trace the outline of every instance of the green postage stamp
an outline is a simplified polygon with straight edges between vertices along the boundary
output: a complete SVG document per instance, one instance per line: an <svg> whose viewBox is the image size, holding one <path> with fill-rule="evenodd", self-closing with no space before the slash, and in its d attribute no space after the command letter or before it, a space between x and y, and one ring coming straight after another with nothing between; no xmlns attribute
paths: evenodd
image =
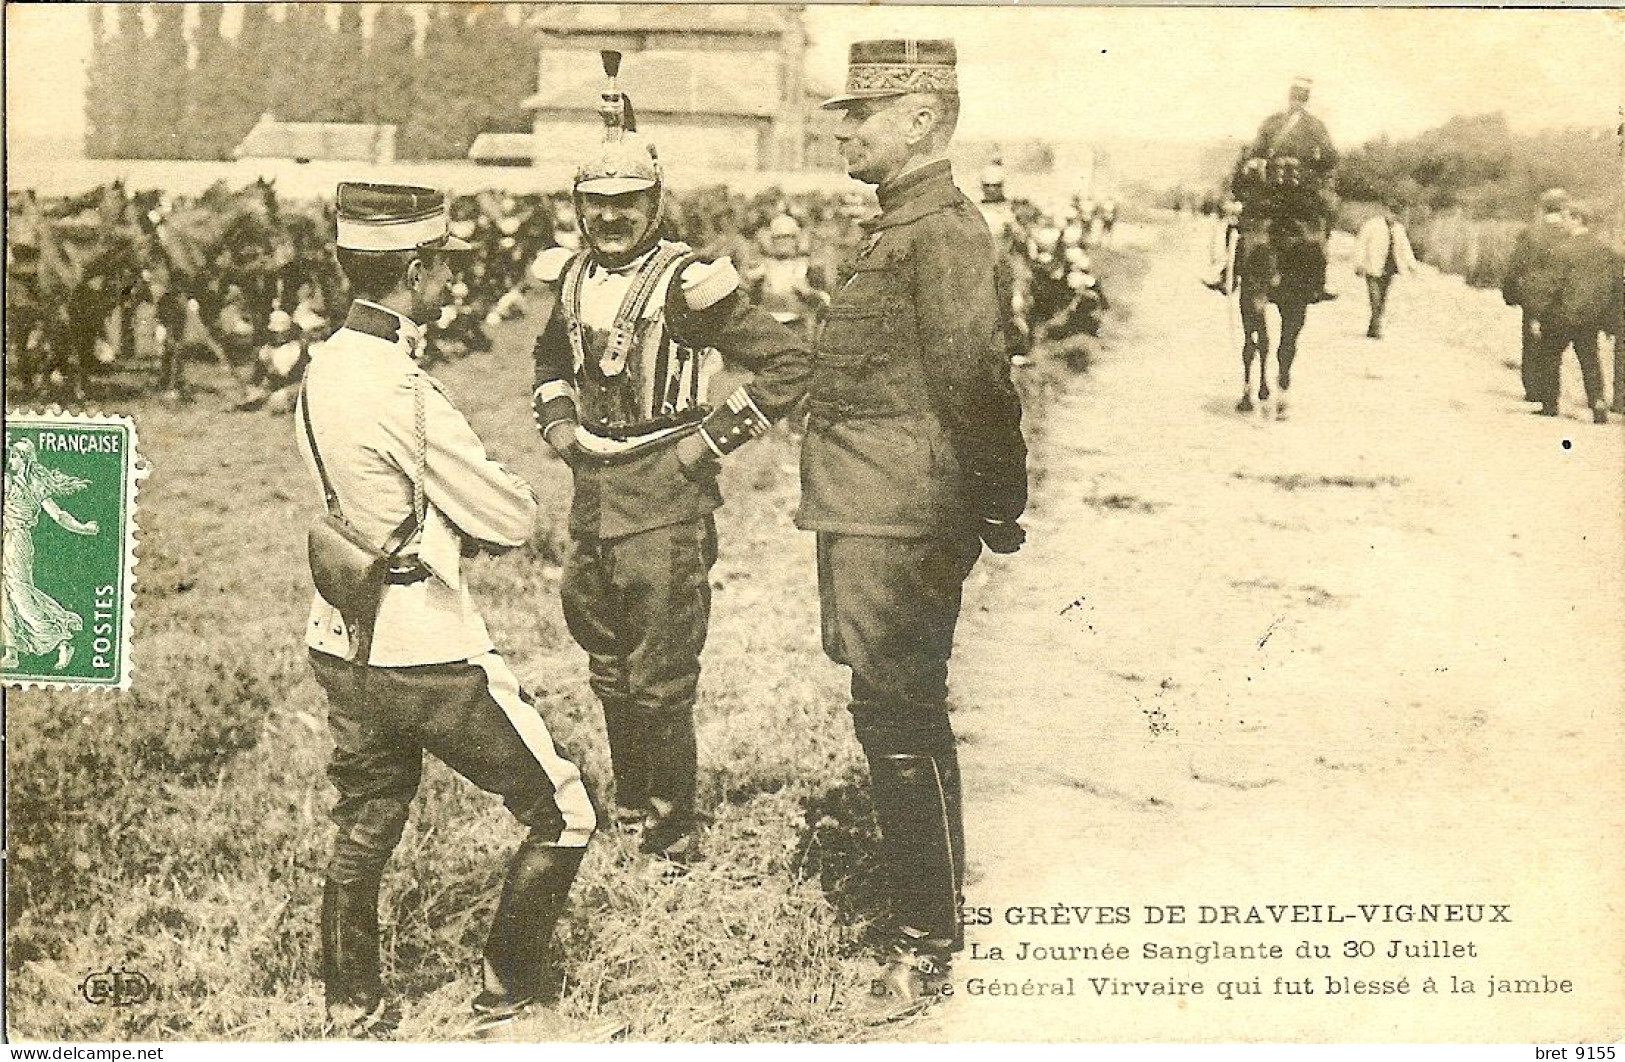
<svg viewBox="0 0 1625 1062"><path fill-rule="evenodd" d="M128 688L131 676L130 643L138 481L144 470L137 458L135 425L128 417L55 412L5 414L3 581L0 586L0 635L4 638L0 678L8 685Z"/></svg>

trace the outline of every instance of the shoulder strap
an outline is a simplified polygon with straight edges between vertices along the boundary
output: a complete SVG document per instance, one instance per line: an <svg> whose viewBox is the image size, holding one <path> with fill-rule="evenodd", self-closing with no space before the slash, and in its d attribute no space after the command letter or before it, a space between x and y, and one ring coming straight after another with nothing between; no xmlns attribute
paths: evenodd
<svg viewBox="0 0 1625 1062"><path fill-rule="evenodd" d="M1271 136L1266 148L1268 157L1273 158L1280 147L1286 135L1295 127L1301 116L1301 112L1297 110L1291 110L1284 121Z"/></svg>
<svg viewBox="0 0 1625 1062"><path fill-rule="evenodd" d="M668 272L680 261L693 257L689 248L685 244L671 243L663 244L641 267L635 280L625 295L616 315L616 326L630 331L635 329L655 291Z"/></svg>
<svg viewBox="0 0 1625 1062"><path fill-rule="evenodd" d="M321 484L327 511L336 516L343 516L339 502L326 471L315 437L308 404L308 388L302 378L300 388L299 404L307 439Z"/></svg>
<svg viewBox="0 0 1625 1062"><path fill-rule="evenodd" d="M424 487L426 472L426 412L419 379L414 376L414 424L417 452L417 469L412 481L412 509L403 520L390 534L381 548L382 552L393 555L399 552L424 524L426 506ZM343 516L339 500L328 476L317 445L308 405L308 389L302 379L299 403L304 428L323 491L327 511L338 518Z"/></svg>
<svg viewBox="0 0 1625 1062"><path fill-rule="evenodd" d="M566 328L572 351L573 372L579 375L585 363L586 352L580 310L580 294L587 258L586 253L580 253L571 259L564 269L559 297L555 304L554 313L564 312Z"/></svg>

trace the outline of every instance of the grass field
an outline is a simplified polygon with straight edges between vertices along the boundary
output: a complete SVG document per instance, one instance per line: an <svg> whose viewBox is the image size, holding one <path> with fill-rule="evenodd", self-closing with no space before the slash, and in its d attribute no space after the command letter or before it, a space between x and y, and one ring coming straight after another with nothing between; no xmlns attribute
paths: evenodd
<svg viewBox="0 0 1625 1062"><path fill-rule="evenodd" d="M135 415L150 473L141 495L134 690L119 695L13 692L9 698L8 1036L50 1040L291 1039L319 1036L322 1013L315 925L329 837L324 706L300 640L310 593L302 537L318 501L296 457L289 417L215 412L221 396L205 394L184 410L141 399L104 403ZM844 708L845 674L820 653L811 537L791 525L798 488L795 441L781 430L733 458L725 472L713 623L698 706L702 802L714 815L703 866L678 883L639 882L626 842L606 833L594 842L560 933L565 981L556 1014L532 1033L541 1039L844 1041L869 1037L844 1006L867 985L865 894L873 832L862 763ZM564 467L543 453L527 410L533 319L502 326L495 349L437 371L492 452L535 484L545 510L528 549L476 563L472 583L498 644L600 796L610 777L600 715L585 685L585 661L564 630L557 594L567 485ZM403 1040L455 1037L476 984L479 950L517 827L498 804L431 760L411 824L385 878L382 911L385 976L408 1000ZM86 975L113 965L145 973L160 988L155 1001L117 1011L87 1006L77 988ZM1036 437L1046 394L1068 378L1059 358L1026 371L1030 437ZM1133 264L1103 254L1106 277Z"/></svg>

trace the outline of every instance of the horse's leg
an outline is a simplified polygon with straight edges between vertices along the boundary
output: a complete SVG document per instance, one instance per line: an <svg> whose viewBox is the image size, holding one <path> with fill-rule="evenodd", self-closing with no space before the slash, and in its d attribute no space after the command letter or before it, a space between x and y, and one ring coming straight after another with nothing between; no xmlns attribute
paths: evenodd
<svg viewBox="0 0 1625 1062"><path fill-rule="evenodd" d="M1243 394L1236 406L1237 412L1250 413L1255 409L1251 395L1251 383L1253 362L1256 348L1254 314L1244 291L1239 300L1242 323L1242 356L1244 372L1244 381Z"/></svg>
<svg viewBox="0 0 1625 1062"><path fill-rule="evenodd" d="M1291 384L1291 372L1296 353L1298 340L1306 321L1306 304L1295 302L1280 306L1282 330L1278 352L1278 375L1280 390L1287 391Z"/></svg>
<svg viewBox="0 0 1625 1062"><path fill-rule="evenodd" d="M1286 419L1286 395L1291 385L1291 371L1296 352L1298 339L1305 323L1307 305L1298 301L1281 306L1282 332L1278 353L1278 379L1281 395L1278 401L1276 413L1277 419Z"/></svg>
<svg viewBox="0 0 1625 1062"><path fill-rule="evenodd" d="M1259 379L1258 398L1260 402L1267 401L1271 394L1268 384L1268 360L1271 344L1267 310L1269 303L1261 298L1256 308L1257 326L1257 344L1259 356Z"/></svg>
<svg viewBox="0 0 1625 1062"><path fill-rule="evenodd" d="M248 397L250 390L236 364L204 320L199 306L195 299L187 298L185 306L187 329L195 328L198 337L220 365L226 370L236 389L240 401Z"/></svg>
<svg viewBox="0 0 1625 1062"><path fill-rule="evenodd" d="M186 309L184 301L171 292L160 297L154 308L156 317L155 326L160 354L160 386L166 397L174 401L185 398L185 355Z"/></svg>

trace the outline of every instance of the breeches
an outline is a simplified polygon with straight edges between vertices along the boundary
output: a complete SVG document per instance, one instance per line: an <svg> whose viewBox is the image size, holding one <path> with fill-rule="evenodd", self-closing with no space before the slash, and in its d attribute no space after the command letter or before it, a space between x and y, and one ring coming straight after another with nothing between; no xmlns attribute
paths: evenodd
<svg viewBox="0 0 1625 1062"><path fill-rule="evenodd" d="M961 605L962 586L980 554L981 541L968 531L944 537L893 538L820 532L816 543L823 645L829 658L852 668L851 706L857 738L871 755L915 753L934 755L952 749L953 738L946 711L947 667Z"/></svg>
<svg viewBox="0 0 1625 1062"><path fill-rule="evenodd" d="M707 636L711 599L709 572L718 554L714 519L708 515L612 540L572 538L562 585L563 612L573 637L589 655L590 684L602 703L616 782L616 803L626 812L650 811L673 832L682 832L692 815L696 797L697 755L693 711L700 671L700 658Z"/></svg>
<svg viewBox="0 0 1625 1062"><path fill-rule="evenodd" d="M691 708L696 692L711 603L709 572L717 557L715 521L710 515L611 540L572 539L566 559L561 593L565 619L573 638L589 655L591 687L605 703L624 704L638 711L660 713Z"/></svg>
<svg viewBox="0 0 1625 1062"><path fill-rule="evenodd" d="M328 879L345 885L376 881L400 837L421 777L423 751L428 751L476 785L503 798L509 810L538 835L564 847L585 847L596 826L596 816L577 767L557 751L544 720L522 695L517 680L499 655L492 651L464 662L387 668L354 664L320 652L310 653L312 667L329 700L328 720L335 746L327 775L339 793L331 815L338 828Z"/></svg>

